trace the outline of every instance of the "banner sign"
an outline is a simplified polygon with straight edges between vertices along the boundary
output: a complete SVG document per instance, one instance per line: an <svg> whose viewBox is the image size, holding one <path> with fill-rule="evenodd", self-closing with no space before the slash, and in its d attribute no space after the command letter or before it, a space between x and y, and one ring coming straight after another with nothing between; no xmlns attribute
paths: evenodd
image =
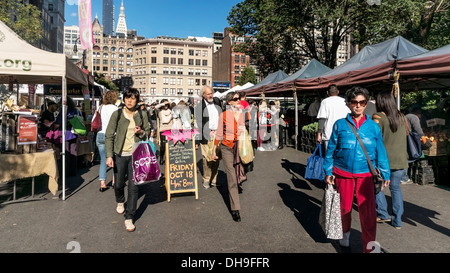
<svg viewBox="0 0 450 273"><path fill-rule="evenodd" d="M80 37L81 49L86 50L92 48L94 44L94 40L92 26L92 9L91 0L79 0L78 12L79 20L79 29Z"/></svg>

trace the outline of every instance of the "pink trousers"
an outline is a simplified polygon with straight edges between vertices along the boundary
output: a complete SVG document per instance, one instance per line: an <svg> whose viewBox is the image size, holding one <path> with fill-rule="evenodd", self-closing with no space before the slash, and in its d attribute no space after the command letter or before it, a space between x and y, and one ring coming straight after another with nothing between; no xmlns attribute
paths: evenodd
<svg viewBox="0 0 450 273"><path fill-rule="evenodd" d="M337 189L340 194L341 200L340 200L343 231L344 233L350 231L352 218L351 216L354 194L355 192L358 208L361 228L362 236L363 252L369 252L373 249L367 249L368 243L376 240L376 224L377 226L376 217L377 217L374 190L374 186L372 177L358 177L348 178L336 175L335 182Z"/></svg>

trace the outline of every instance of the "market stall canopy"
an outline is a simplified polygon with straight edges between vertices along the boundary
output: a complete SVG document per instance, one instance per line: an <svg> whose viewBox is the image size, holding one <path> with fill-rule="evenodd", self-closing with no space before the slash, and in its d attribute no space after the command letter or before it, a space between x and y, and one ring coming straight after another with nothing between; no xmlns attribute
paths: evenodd
<svg viewBox="0 0 450 273"><path fill-rule="evenodd" d="M256 93L254 92L261 92L264 88L265 87L269 85L280 81L288 77L288 75L284 72L280 70L277 71L272 73L268 75L261 81L255 85L251 87L244 90L245 91L247 95L254 94Z"/></svg>
<svg viewBox="0 0 450 273"><path fill-rule="evenodd" d="M392 82L393 72L397 60L413 56L429 51L412 43L400 36L399 36L377 44L365 46L361 51L341 65L330 71L313 78L296 80L296 86L297 90L317 89L325 89L330 84L335 84L338 86L348 86L360 84L365 84L377 82L388 81Z"/></svg>
<svg viewBox="0 0 450 273"><path fill-rule="evenodd" d="M264 89L264 95L281 95L286 92L291 92L295 86L296 80L316 77L327 72L331 71L332 69L324 65L315 59L313 59L310 61L298 71L284 79L278 82L268 85ZM248 95L255 95L259 94L259 92L252 92Z"/></svg>
<svg viewBox="0 0 450 273"><path fill-rule="evenodd" d="M450 44L439 48L435 49L419 55L400 59L397 63L397 68L399 69L400 77L400 87L403 89L437 89L450 87Z"/></svg>
<svg viewBox="0 0 450 273"><path fill-rule="evenodd" d="M22 84L61 84L63 75L69 84L79 84L88 85L87 75L78 67L69 60L64 54L48 52L37 48L29 44L21 38L0 20L0 83L6 84L11 82Z"/></svg>
<svg viewBox="0 0 450 273"><path fill-rule="evenodd" d="M254 86L254 84L249 82L245 83L247 84L241 85L243 86L238 85L224 92L215 92L213 96L216 97L221 98L219 99L224 99L227 94L234 91L239 91L244 90L253 86Z"/></svg>

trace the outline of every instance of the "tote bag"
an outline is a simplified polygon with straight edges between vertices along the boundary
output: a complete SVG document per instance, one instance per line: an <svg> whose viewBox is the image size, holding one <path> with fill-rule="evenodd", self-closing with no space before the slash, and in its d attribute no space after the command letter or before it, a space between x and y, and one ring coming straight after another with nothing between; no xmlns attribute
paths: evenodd
<svg viewBox="0 0 450 273"><path fill-rule="evenodd" d="M422 148L421 137L418 133L410 131L407 135L407 149L409 158L407 159L411 160L415 160L413 161L420 159L422 154Z"/></svg>
<svg viewBox="0 0 450 273"><path fill-rule="evenodd" d="M137 147L132 154L133 174L132 180L135 185L141 185L153 182L159 181L161 174L156 158L149 143L145 142L140 142Z"/></svg>
<svg viewBox="0 0 450 273"><path fill-rule="evenodd" d="M247 129L244 129L244 130L241 135L238 142L238 149L239 155L243 164L248 164L254 160L254 156L252 144Z"/></svg>
<svg viewBox="0 0 450 273"><path fill-rule="evenodd" d="M305 179L309 179L324 180L324 175L323 164L324 160L322 156L322 152L321 145L322 144L318 143L313 153L308 159L304 177ZM319 155L316 154L319 149Z"/></svg>
<svg viewBox="0 0 450 273"><path fill-rule="evenodd" d="M340 204L340 194L334 189L333 185L327 184L324 194L321 208L319 216L319 223L328 239L342 239L343 235L341 215Z"/></svg>
<svg viewBox="0 0 450 273"><path fill-rule="evenodd" d="M101 105L99 109L95 114L95 117L92 122L91 125L91 131L96 133L100 131L101 131L102 127L101 112Z"/></svg>

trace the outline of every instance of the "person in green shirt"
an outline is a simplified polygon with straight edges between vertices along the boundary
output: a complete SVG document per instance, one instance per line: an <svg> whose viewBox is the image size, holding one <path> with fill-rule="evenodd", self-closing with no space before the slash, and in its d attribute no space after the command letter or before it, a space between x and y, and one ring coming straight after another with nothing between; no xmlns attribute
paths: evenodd
<svg viewBox="0 0 450 273"><path fill-rule="evenodd" d="M405 116L398 110L395 99L390 91L383 91L377 94L376 103L377 111L372 118L380 127L383 136L383 140L388 156L391 173L389 188L391 193L392 201L392 217L390 217L387 208L388 206L384 192L382 191L376 195L377 218L377 222L390 222L395 228L400 229L402 225L401 217L404 211L403 198L400 183L405 168L408 168L408 163L407 142L406 133L407 133Z"/></svg>
<svg viewBox="0 0 450 273"><path fill-rule="evenodd" d="M106 130L105 137L106 163L109 167L113 167L116 177L114 187L117 205L116 211L120 214L125 213L125 222L126 230L130 232L136 230L133 221L136 210L139 190L138 186L134 184L132 180L133 174L133 163L132 156L134 144L146 140L151 128L146 114L139 114L137 103L139 102L140 94L138 90L134 88L129 88L123 93L124 103L124 108L120 111L116 111L112 114ZM128 200L126 210L124 205L125 201L124 189L126 184L125 177L128 177Z"/></svg>

